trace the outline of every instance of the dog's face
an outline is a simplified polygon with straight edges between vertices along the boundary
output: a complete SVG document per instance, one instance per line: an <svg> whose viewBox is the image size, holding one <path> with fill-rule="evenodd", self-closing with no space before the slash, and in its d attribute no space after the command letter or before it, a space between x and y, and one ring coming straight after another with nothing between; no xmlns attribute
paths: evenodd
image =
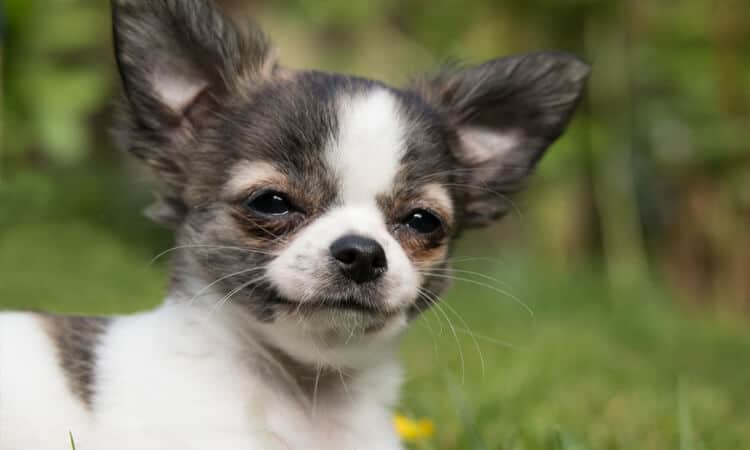
<svg viewBox="0 0 750 450"><path fill-rule="evenodd" d="M208 0L119 1L115 4L114 20L116 49L126 95L119 130L125 146L153 168L164 186L164 198L153 216L176 227L186 270L207 283L227 301L246 306L259 321L270 327L295 327L331 337L396 330L435 300L443 287L451 239L464 228L483 225L503 215L510 207L508 196L519 190L548 145L562 133L581 93L589 69L574 57L556 53L539 53L495 60L476 67L448 70L399 89L361 78L285 69L273 60L267 43L257 30L234 25Z"/></svg>

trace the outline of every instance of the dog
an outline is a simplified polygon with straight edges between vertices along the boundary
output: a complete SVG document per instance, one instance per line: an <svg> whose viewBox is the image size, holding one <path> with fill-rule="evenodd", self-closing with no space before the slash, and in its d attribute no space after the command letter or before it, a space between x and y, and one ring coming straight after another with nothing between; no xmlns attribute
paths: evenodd
<svg viewBox="0 0 750 450"><path fill-rule="evenodd" d="M70 432L78 450L270 449L393 450L402 448L391 421L402 377L397 356L399 336L444 290L452 242L462 231L487 225L509 212L509 197L521 190L548 146L563 133L584 90L590 67L575 56L558 52L541 52L500 58L474 66L451 66L397 88L367 78L291 69L279 63L267 38L255 25L231 20L211 0L115 0L112 5L115 54L124 89L115 126L117 142L154 172L161 195L148 215L176 232L170 286L164 304L151 311L115 317L66 317L25 311L0 314L0 449L5 450L46 450L70 448Z"/></svg>

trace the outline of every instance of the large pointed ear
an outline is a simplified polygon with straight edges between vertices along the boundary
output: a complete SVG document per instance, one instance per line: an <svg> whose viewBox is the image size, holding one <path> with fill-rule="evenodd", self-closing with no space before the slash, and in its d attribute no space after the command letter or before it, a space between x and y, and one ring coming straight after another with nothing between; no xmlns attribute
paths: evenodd
<svg viewBox="0 0 750 450"><path fill-rule="evenodd" d="M115 54L123 84L124 98L116 131L123 145L131 152L148 163L166 185L169 197L178 198L185 179L184 166L189 157L190 141L223 101L246 87L271 74L275 68L268 42L262 33L250 23L245 27L227 18L211 0L112 0Z"/></svg>
<svg viewBox="0 0 750 450"><path fill-rule="evenodd" d="M452 150L461 166L455 173L463 174L462 182L469 185L465 191L464 204L464 224L470 226L484 225L506 213L511 205L507 197L520 190L549 145L561 135L568 123L582 94L590 67L575 56L556 52L543 52L497 59L478 66L460 69L452 68L432 77L420 81L414 86L431 104L443 112L458 134Z"/></svg>

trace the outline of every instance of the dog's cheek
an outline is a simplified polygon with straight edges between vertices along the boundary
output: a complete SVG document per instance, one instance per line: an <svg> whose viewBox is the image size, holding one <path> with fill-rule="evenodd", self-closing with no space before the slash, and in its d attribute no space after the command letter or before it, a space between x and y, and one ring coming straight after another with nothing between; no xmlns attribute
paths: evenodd
<svg viewBox="0 0 750 450"><path fill-rule="evenodd" d="M266 266L279 245L275 240L260 236L259 232L250 233L232 214L230 210L219 207L215 207L192 213L189 223L181 229L179 240L189 246L188 252L199 265L205 276L211 280L220 278L240 270ZM219 284L224 287L243 280L242 276L229 277L226 283Z"/></svg>
<svg viewBox="0 0 750 450"><path fill-rule="evenodd" d="M426 270L440 265L445 262L448 252L447 245L441 245L436 247L425 247L415 250L413 259L415 266L420 270Z"/></svg>
<svg viewBox="0 0 750 450"><path fill-rule="evenodd" d="M447 239L442 237L432 238L427 238L414 235L408 232L400 231L396 231L396 238L411 262L417 270L426 270L438 266L444 262L448 254L448 246Z"/></svg>

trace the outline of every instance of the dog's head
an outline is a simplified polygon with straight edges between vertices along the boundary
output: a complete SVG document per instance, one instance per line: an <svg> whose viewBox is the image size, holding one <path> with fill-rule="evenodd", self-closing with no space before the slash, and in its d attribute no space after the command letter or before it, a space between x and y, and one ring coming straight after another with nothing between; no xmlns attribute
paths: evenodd
<svg viewBox="0 0 750 450"><path fill-rule="evenodd" d="M583 89L589 67L574 57L560 53L538 53L502 58L472 67L453 67L399 89L362 78L285 68L277 63L266 39L255 27L233 23L208 0L117 0L114 9L116 53L126 94L118 129L124 146L152 168L163 185L163 198L153 217L176 228L187 272L211 285L226 301L245 306L267 328L305 336L310 333L331 339L393 333L433 300L445 281L444 269L452 238L465 228L484 225L508 212L510 196L520 189L547 147L564 131Z"/></svg>

